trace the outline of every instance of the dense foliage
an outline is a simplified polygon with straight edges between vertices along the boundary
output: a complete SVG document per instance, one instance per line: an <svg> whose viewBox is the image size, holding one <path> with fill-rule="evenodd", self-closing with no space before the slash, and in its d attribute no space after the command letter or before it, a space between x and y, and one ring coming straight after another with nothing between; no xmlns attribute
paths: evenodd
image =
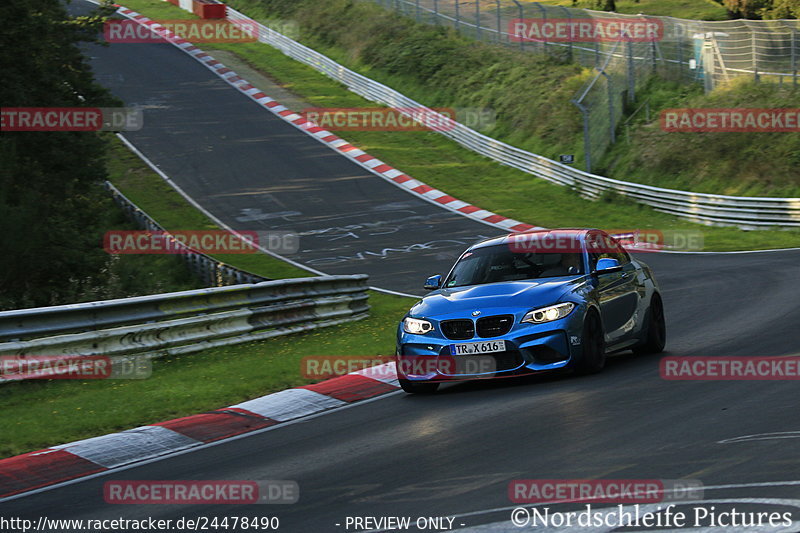
<svg viewBox="0 0 800 533"><path fill-rule="evenodd" d="M101 134L90 132L3 132L0 141L0 308L5 309L67 303L83 300L109 298L162 290L162 280L181 268L176 259L108 256L100 246L104 229L126 224L123 217L100 185L107 175L105 158L107 141ZM4 78L0 88L1 107L111 107L121 105L95 82L79 43L95 40L100 25L111 10L103 7L88 17L69 17L61 0L5 0L0 3L0 18L3 22L0 38L0 69ZM151 276L151 268L155 263L167 268L167 276ZM185 268L179 275L186 276Z"/></svg>

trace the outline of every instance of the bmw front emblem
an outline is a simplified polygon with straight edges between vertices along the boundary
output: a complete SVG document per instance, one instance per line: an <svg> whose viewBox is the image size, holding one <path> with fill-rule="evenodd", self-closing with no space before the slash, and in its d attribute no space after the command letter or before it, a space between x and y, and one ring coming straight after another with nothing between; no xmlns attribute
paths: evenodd
<svg viewBox="0 0 800 533"><path fill-rule="evenodd" d="M479 316L481 313L481 311L477 310L476 310L472 312L472 316Z"/></svg>

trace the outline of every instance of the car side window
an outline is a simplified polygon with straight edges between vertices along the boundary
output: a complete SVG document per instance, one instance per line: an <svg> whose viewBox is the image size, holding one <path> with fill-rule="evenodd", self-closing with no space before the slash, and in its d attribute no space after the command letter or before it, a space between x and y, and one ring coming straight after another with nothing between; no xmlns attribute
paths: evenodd
<svg viewBox="0 0 800 533"><path fill-rule="evenodd" d="M599 244L599 251L590 253L590 261L592 270L596 269L597 261L602 258L607 258L616 259L622 267L631 262L630 256L619 244L616 240L609 236L598 234L592 234L593 242Z"/></svg>

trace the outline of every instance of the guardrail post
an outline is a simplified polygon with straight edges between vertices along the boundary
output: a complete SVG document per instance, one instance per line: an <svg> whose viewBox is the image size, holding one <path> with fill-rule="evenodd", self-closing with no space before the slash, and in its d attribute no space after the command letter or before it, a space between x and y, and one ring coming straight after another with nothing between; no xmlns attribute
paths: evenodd
<svg viewBox="0 0 800 533"><path fill-rule="evenodd" d="M590 126L589 109L576 100L570 101L581 111L583 118L584 155L586 171L587 172L591 173L591 151Z"/></svg>
<svg viewBox="0 0 800 533"><path fill-rule="evenodd" d="M522 4L517 0L512 0L516 5L518 9L519 15L519 20L524 19L524 12ZM519 38L520 50L524 52L525 46L524 36L517 36ZM509 37L510 39L510 34Z"/></svg>

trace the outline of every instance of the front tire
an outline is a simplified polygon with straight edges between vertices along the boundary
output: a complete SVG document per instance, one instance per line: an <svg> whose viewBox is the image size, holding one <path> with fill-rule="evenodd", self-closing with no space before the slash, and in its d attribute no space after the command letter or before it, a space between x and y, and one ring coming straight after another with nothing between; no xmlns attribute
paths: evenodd
<svg viewBox="0 0 800 533"><path fill-rule="evenodd" d="M646 323L647 331L647 336L643 343L633 348L633 352L638 355L643 354L655 354L663 352L666 341L666 331L665 318L662 301L658 293L654 293L649 307L647 313L647 319Z"/></svg>
<svg viewBox="0 0 800 533"><path fill-rule="evenodd" d="M401 387L406 393L417 394L431 394L436 392L440 383L436 383L415 381L399 378L398 380Z"/></svg>
<svg viewBox="0 0 800 533"><path fill-rule="evenodd" d="M604 368L606 359L604 334L602 324L598 315L595 311L590 310L585 317L582 338L582 354L580 359L574 368L576 373L583 375L598 373Z"/></svg>

